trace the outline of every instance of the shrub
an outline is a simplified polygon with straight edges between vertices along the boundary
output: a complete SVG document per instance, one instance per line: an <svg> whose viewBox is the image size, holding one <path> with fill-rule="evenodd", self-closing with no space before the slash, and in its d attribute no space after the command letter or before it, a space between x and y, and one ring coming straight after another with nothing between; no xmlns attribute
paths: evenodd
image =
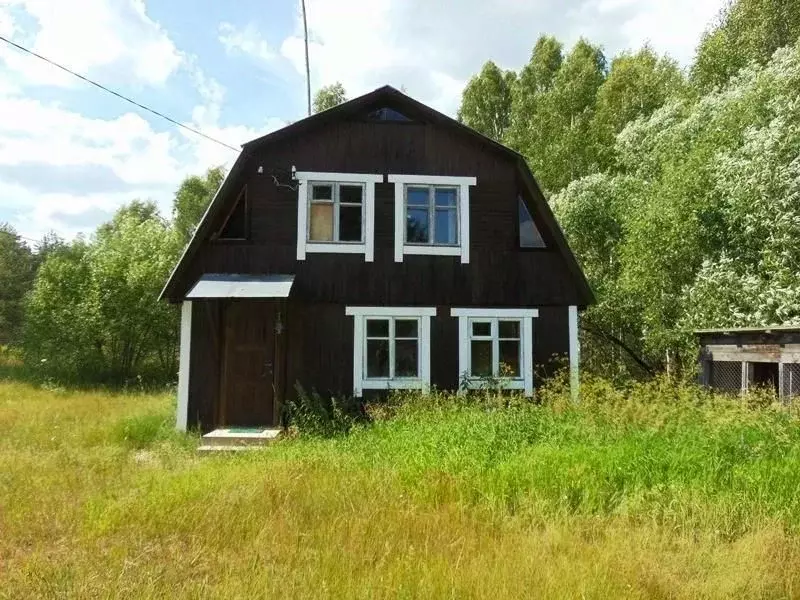
<svg viewBox="0 0 800 600"><path fill-rule="evenodd" d="M284 409L284 415L287 426L294 428L301 434L323 437L332 437L348 433L354 425L367 420L362 402L354 398L343 398L332 396L323 396L313 389L309 395L299 383L295 387L297 394L292 398L287 399Z"/></svg>

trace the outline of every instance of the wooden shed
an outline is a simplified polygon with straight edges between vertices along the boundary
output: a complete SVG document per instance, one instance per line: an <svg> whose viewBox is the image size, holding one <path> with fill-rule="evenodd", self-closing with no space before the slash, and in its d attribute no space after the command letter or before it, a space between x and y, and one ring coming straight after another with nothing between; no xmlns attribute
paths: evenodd
<svg viewBox="0 0 800 600"><path fill-rule="evenodd" d="M717 329L696 330L695 334L700 344L701 383L715 390L734 393L743 393L755 387L769 388L782 398L787 399L800 395L800 326L772 326L770 327Z"/></svg>

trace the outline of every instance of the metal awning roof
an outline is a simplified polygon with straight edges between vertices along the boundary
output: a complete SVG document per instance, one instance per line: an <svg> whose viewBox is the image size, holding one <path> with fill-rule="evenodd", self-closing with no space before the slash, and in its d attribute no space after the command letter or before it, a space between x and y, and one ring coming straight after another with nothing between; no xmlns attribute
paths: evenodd
<svg viewBox="0 0 800 600"><path fill-rule="evenodd" d="M187 295L186 299L231 298L285 298L289 296L294 280L294 275L275 274L271 275L214 274L205 274L196 282Z"/></svg>

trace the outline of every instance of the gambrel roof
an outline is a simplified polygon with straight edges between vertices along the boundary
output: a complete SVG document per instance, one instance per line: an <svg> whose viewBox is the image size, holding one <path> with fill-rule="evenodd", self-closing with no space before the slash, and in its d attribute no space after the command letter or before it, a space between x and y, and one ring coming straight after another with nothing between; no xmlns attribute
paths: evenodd
<svg viewBox="0 0 800 600"><path fill-rule="evenodd" d="M211 233L212 224L228 203L226 199L239 192L235 189L231 189L239 177L248 158L269 145L297 136L306 135L334 122L358 118L377 112L380 118L391 120L411 120L451 129L478 142L488 148L509 158L516 166L519 179L525 187L537 213L551 233L557 249L563 257L577 288L581 307L594 302L594 297L586 279L525 159L521 154L481 134L456 120L417 101L391 86L384 86L364 95L303 119L271 133L245 143L239 156L212 200L159 297L175 301L181 301L180 293L176 286L178 281L191 262L203 242Z"/></svg>

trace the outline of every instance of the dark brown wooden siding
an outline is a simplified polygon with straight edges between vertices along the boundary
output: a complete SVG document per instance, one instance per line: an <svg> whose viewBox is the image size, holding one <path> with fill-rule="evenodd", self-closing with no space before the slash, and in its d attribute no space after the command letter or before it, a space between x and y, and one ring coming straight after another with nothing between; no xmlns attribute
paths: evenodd
<svg viewBox="0 0 800 600"><path fill-rule="evenodd" d="M212 272L296 274L293 297L303 301L367 305L530 306L579 304L578 292L564 259L551 243L549 251L522 251L518 248L517 197L523 187L517 182L515 165L508 157L455 131L424 124L341 122L329 125L310 136L284 141L248 159L237 188L247 184L251 215L251 234L249 242L206 241L181 279L178 286L184 293L202 273ZM276 187L270 173L288 173L292 166L304 171L417 174L475 176L479 183L470 191L470 264L462 265L458 257L406 256L402 263L394 263L394 185L386 183L376 185L375 262L366 264L362 255L320 254L308 253L306 261L296 262L297 210L297 191ZM552 237L529 202L534 218L547 241Z"/></svg>
<svg viewBox="0 0 800 600"><path fill-rule="evenodd" d="M192 323L190 357L189 401L187 417L188 428L197 427L206 432L216 424L220 383L221 349L221 303L217 301L194 301L192 309Z"/></svg>

